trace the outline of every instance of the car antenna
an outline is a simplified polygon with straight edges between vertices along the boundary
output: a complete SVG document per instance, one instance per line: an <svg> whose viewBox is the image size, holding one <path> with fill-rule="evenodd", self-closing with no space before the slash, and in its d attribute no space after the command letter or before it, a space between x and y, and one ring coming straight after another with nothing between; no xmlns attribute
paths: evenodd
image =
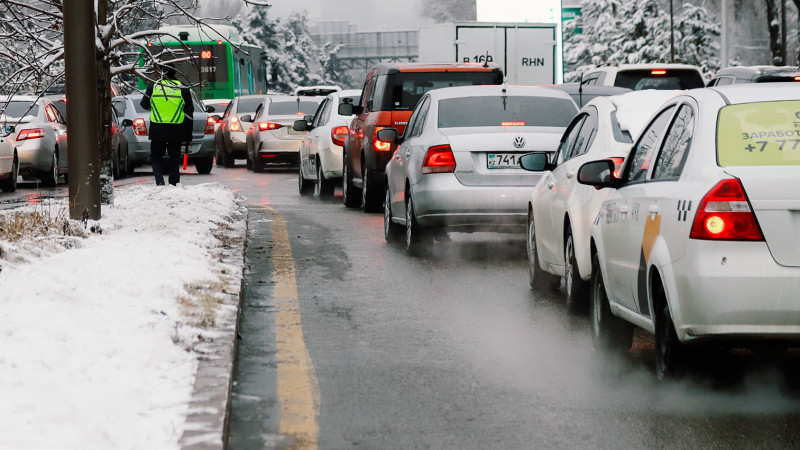
<svg viewBox="0 0 800 450"><path fill-rule="evenodd" d="M581 72L580 76L578 92L579 94L579 102L581 107L583 106L582 95L583 90L582 87L584 84L583 75Z"/></svg>

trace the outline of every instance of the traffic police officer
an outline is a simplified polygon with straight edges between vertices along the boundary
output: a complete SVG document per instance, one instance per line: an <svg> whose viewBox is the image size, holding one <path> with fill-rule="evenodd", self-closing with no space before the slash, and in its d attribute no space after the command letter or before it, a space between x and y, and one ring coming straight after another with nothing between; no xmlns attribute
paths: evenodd
<svg viewBox="0 0 800 450"><path fill-rule="evenodd" d="M169 184L174 185L180 182L180 173L179 169L181 146L182 142L191 142L191 127L194 110L191 94L188 87L181 87L181 83L176 78L176 72L173 66L162 66L162 79L154 83L149 84L140 104L145 109L150 111L150 128L148 133L151 144L151 162L154 176L157 185L164 185L162 158L166 152L168 156Z"/></svg>

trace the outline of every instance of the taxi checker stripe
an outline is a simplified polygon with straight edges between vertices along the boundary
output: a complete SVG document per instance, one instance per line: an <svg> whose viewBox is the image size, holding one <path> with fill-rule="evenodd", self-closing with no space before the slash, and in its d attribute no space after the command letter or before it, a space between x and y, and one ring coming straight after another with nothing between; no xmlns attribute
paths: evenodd
<svg viewBox="0 0 800 450"><path fill-rule="evenodd" d="M690 199L689 201L685 200L680 200L677 205L678 217L678 221L686 221L688 217L688 212L692 211L692 202Z"/></svg>

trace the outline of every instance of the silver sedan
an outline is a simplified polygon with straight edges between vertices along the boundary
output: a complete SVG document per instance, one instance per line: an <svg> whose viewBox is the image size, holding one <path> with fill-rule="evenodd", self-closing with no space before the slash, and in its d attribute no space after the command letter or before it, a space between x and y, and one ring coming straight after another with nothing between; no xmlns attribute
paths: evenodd
<svg viewBox="0 0 800 450"><path fill-rule="evenodd" d="M398 147L386 168L386 187L384 213L384 225L387 242L401 237L405 226L406 250L410 255L430 253L434 235L446 230L465 232L485 231L494 232L524 232L526 221L525 204L541 175L524 171L519 164L519 157L532 151L554 152L566 127L577 112L575 104L566 93L552 89L503 85L457 87L432 90L420 99L401 138L392 128L378 131L380 140L396 143Z"/></svg>
<svg viewBox="0 0 800 450"><path fill-rule="evenodd" d="M48 100L31 96L13 96L9 97L0 97L0 126L7 127L14 127L13 137L16 143L19 165L19 173L26 180L40 179L44 186L56 186L60 174L67 174L67 129L66 122L53 104Z"/></svg>
<svg viewBox="0 0 800 450"><path fill-rule="evenodd" d="M4 192L12 192L16 190L17 184L17 180L19 173L19 160L16 147L16 143L13 138L13 129L11 125L6 127L0 127L0 189Z"/></svg>

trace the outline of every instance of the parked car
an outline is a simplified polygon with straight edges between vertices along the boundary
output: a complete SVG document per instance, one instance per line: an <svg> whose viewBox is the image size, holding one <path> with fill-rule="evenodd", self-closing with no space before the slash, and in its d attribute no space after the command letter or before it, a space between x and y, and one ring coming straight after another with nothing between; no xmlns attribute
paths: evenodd
<svg viewBox="0 0 800 450"><path fill-rule="evenodd" d="M267 95L246 95L234 98L226 108L216 128L215 135L217 165L229 168L235 166L235 159L247 159L247 152L245 133L253 123L241 121L241 117L247 115L251 117Z"/></svg>
<svg viewBox="0 0 800 450"><path fill-rule="evenodd" d="M552 160L533 153L521 158L522 168L543 174L527 201L527 250L529 266L529 283L534 289L559 287L563 276L565 283L567 308L571 311L580 310L588 306L588 282L591 276L590 234L593 223L601 204L608 196L610 190L599 190L578 183L574 175L582 164L588 161L603 158L612 159L619 168L647 120L664 102L682 91L664 91L648 90L630 92L622 95L596 98L587 104L573 120L561 138L558 150Z"/></svg>
<svg viewBox="0 0 800 450"><path fill-rule="evenodd" d="M16 190L19 172L19 158L16 147L16 143L13 138L14 130L13 126L9 125L0 129L0 189L4 192L13 192Z"/></svg>
<svg viewBox="0 0 800 450"><path fill-rule="evenodd" d="M338 112L338 106L342 103L348 103L352 104L359 101L361 90L345 90L329 94L322 102L309 122L304 119L294 122L294 131L308 131L299 148L299 155L300 161L298 174L299 191L302 196L310 193L312 182L315 197L329 197L333 195L336 183L340 182L342 175L343 153L342 146L349 131L349 125L353 116L341 116Z"/></svg>
<svg viewBox="0 0 800 450"><path fill-rule="evenodd" d="M418 103L401 138L395 128L378 130L378 140L399 145L386 167L384 214L385 239L390 242L404 234L406 251L410 255L430 253L434 236L444 231L460 231L525 232L526 216L524 207L532 189L542 175L527 172L519 166L519 157L534 150L552 153L557 149L559 139L578 109L568 95L562 91L543 88L501 85L443 88L427 92Z"/></svg>
<svg viewBox="0 0 800 450"><path fill-rule="evenodd" d="M655 64L634 64L602 65L590 70L582 75L582 83L588 85L616 86L628 88L634 90L655 89L668 90L680 90L704 87L705 83L701 72L696 66L684 64Z"/></svg>
<svg viewBox="0 0 800 450"><path fill-rule="evenodd" d="M142 97L140 93L114 97L111 102L121 120L120 122L124 136L128 144L128 158L127 169L128 173L133 173L134 168L142 165L149 164L150 150L150 142L147 134L150 122L150 112L141 107L140 102ZM207 174L211 172L213 165L215 152L214 139L214 131L215 119L209 115L204 104L192 93L194 104L192 139L188 160L194 165L198 173Z"/></svg>
<svg viewBox="0 0 800 450"><path fill-rule="evenodd" d="M19 174L26 180L40 179L44 186L52 187L56 185L61 174L67 175L67 131L66 122L51 101L33 96L12 96L8 97L0 97L0 126L14 126L13 138L16 142L19 164Z"/></svg>
<svg viewBox="0 0 800 450"><path fill-rule="evenodd" d="M260 104L253 115L243 115L240 120L245 123L253 123L246 132L245 138L247 150L247 167L255 172L262 172L267 165L299 165L299 146L308 131L296 131L293 126L298 117L304 117L315 112L324 97L268 96Z"/></svg>
<svg viewBox="0 0 800 450"><path fill-rule="evenodd" d="M711 79L707 85L709 87L733 84L775 82L796 82L800 81L800 70L794 66L777 66L759 65L757 66L739 66L720 69Z"/></svg>
<svg viewBox="0 0 800 450"><path fill-rule="evenodd" d="M217 116L221 121L221 117L224 113L231 101L230 99L204 99L203 102L207 109L207 112L213 116ZM221 122L215 119L215 136ZM216 135L215 137L215 149L216 147Z"/></svg>
<svg viewBox="0 0 800 450"><path fill-rule="evenodd" d="M660 379L672 375L684 364L687 346L747 347L773 345L778 349L800 345L800 241L797 237L796 218L800 200L799 137L795 125L800 107L800 85L786 83L738 85L692 90L674 98L660 108L642 132L617 177L614 162L607 159L585 163L577 173L579 181L598 188L614 189L603 204L591 233L593 264L590 310L593 344L625 352L631 345L634 325L655 335L656 373Z"/></svg>
<svg viewBox="0 0 800 450"><path fill-rule="evenodd" d="M293 90L291 95L298 96L304 96L323 97L335 92L338 92L342 90L342 88L338 86L334 85L316 85L312 86L301 86L297 87Z"/></svg>
<svg viewBox="0 0 800 450"><path fill-rule="evenodd" d="M348 207L360 206L366 211L376 211L382 205L384 188L384 170L392 155L390 144L377 139L377 133L381 128L394 127L402 134L417 102L430 90L446 87L473 85L500 85L503 81L503 71L496 64L456 63L430 64L415 63L380 63L368 72L358 105L344 104L340 106L340 115L347 116L355 114L350 126L350 131L344 145L343 202Z"/></svg>

